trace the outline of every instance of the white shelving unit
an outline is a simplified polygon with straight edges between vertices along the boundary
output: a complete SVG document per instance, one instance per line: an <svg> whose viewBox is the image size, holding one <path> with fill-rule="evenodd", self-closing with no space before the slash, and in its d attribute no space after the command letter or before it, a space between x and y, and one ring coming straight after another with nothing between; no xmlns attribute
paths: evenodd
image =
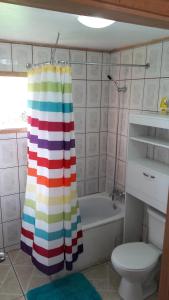
<svg viewBox="0 0 169 300"><path fill-rule="evenodd" d="M159 113L143 113L131 113L129 117L128 155L126 177L126 205L125 228L125 241L137 241L141 239L143 228L143 218L145 205L149 205L160 212L164 214L166 213L168 197L169 181L169 165L163 163L154 159L153 155L150 160L149 155L150 146L153 153L155 149L165 149L165 151L169 151L169 115L163 115Z"/></svg>
<svg viewBox="0 0 169 300"><path fill-rule="evenodd" d="M130 141L131 140L138 142L145 143L147 144L156 146L164 148L169 149L169 141L162 139L160 139L155 137L147 136L139 136L137 137L130 137Z"/></svg>

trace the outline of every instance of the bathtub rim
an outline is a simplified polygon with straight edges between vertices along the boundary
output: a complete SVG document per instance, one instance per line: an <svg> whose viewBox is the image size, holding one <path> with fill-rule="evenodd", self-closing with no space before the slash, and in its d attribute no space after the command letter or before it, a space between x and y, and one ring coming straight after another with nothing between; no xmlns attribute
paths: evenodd
<svg viewBox="0 0 169 300"><path fill-rule="evenodd" d="M107 218L103 219L105 220L95 222L88 224L82 225L82 230L85 231L101 226L106 225L113 222L123 219L124 219L125 213L125 205L119 201L117 200L113 202L120 208L120 212L119 212L111 217ZM110 196L106 193L104 192L102 193L97 193L80 197L79 196L78 201L85 201L85 199L93 198L97 198L98 196L102 196L102 197L110 200L111 201L112 201Z"/></svg>

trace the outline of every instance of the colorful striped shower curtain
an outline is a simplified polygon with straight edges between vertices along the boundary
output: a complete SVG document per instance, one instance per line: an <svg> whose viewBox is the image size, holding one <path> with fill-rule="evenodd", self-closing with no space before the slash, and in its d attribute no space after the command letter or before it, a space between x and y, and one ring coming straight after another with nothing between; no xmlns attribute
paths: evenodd
<svg viewBox="0 0 169 300"><path fill-rule="evenodd" d="M71 270L73 266L73 262L77 260L78 256L83 250L82 239L81 220L77 198L76 175L76 162L72 94L71 69L69 66L57 65L43 65L43 66L35 68L28 72L28 165L27 184L25 201L22 221L21 238L21 248L32 257L33 262L39 270L49 275L56 273L66 267L67 270Z"/></svg>

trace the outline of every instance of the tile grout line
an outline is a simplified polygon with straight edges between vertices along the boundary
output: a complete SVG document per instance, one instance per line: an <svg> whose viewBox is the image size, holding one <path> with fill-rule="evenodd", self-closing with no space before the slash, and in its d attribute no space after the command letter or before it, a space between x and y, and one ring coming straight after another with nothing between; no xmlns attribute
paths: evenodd
<svg viewBox="0 0 169 300"><path fill-rule="evenodd" d="M22 295L24 298L26 300L24 291L21 284L18 276L14 266L10 257L10 255L8 255L9 260L12 268L15 274L15 276L17 280L21 290L22 294Z"/></svg>

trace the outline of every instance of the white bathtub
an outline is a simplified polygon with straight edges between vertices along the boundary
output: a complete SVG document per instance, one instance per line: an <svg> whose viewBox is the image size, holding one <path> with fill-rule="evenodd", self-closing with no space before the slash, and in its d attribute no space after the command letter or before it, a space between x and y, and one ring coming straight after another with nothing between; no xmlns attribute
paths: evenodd
<svg viewBox="0 0 169 300"><path fill-rule="evenodd" d="M79 202L82 222L83 236L84 252L80 255L78 260L75 264L75 269L80 270L86 268L90 266L110 259L113 248L117 245L122 241L123 224L124 216L124 206L118 202L116 202L117 209L113 208L113 203L110 197L109 197L103 193L99 193L97 194L83 197L79 198Z"/></svg>
<svg viewBox="0 0 169 300"><path fill-rule="evenodd" d="M117 208L118 209L114 209L112 200L104 193L100 193L91 195L79 198L79 202L82 222L84 251L79 257L77 261L74 265L73 272L82 270L88 267L96 264L110 259L113 248L117 245L122 241L123 224L124 214L124 206L116 202ZM70 273L65 270L52 276L53 279L63 276Z"/></svg>

